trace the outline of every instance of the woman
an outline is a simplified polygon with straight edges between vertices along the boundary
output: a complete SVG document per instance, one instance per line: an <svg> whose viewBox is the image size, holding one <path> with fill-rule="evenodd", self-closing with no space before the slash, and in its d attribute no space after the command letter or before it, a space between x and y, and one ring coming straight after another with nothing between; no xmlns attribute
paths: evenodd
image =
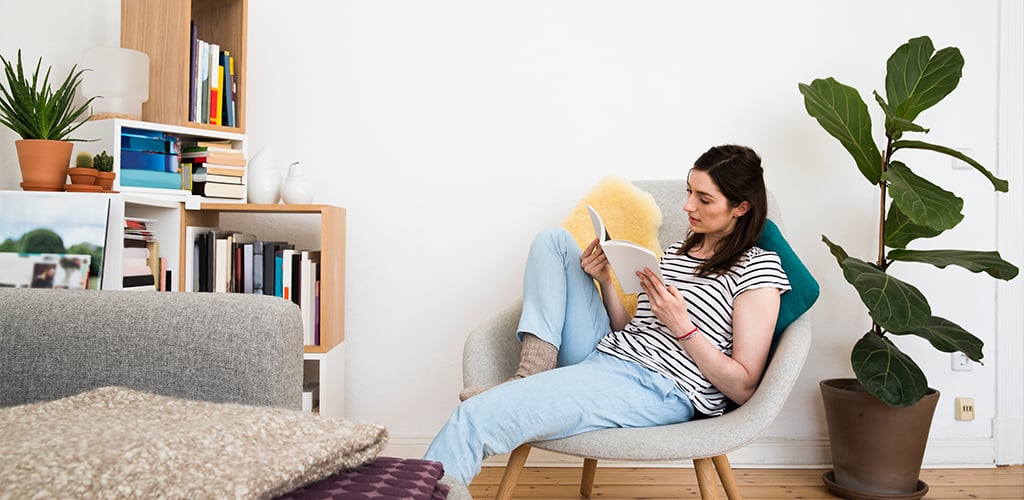
<svg viewBox="0 0 1024 500"><path fill-rule="evenodd" d="M670 246L660 262L664 283L649 268L638 274L642 287L636 314L630 318L612 284L612 272L596 238L581 252L570 234L560 229L541 232L531 247L524 279L523 310L518 329L522 344L521 363L514 379L486 391L471 390L432 443L424 458L441 462L447 473L468 485L486 456L508 452L525 442L564 437L602 428L654 426L688 421L696 415L722 415L728 399L742 405L753 394L765 367L782 292L791 289L777 255L754 246L765 224L767 200L760 157L747 147L729 145L713 147L698 158L688 175L685 206L690 226L685 239Z"/></svg>

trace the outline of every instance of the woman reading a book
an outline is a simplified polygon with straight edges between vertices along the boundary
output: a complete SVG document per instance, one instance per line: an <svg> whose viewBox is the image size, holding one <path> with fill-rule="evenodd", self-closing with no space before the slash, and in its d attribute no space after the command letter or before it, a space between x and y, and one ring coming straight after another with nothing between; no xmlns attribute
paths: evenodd
<svg viewBox="0 0 1024 500"><path fill-rule="evenodd" d="M602 428L655 426L688 421L697 415L712 416L723 414L728 399L742 405L753 393L765 368L782 292L791 288L777 255L754 246L766 222L767 198L759 155L740 145L715 146L700 156L688 174L686 200L681 209L688 214L689 230L684 239L670 246L659 263L664 282L650 268L638 273L642 287L635 316L630 318L613 286L611 269L596 239L581 251L568 231L557 229L542 231L531 245L524 278L523 309L517 331L522 342L521 362L513 379L488 390L469 388L459 396L464 399L434 440L424 458L441 462L447 473L467 484L478 474L484 457L508 452L525 442L560 438Z"/></svg>

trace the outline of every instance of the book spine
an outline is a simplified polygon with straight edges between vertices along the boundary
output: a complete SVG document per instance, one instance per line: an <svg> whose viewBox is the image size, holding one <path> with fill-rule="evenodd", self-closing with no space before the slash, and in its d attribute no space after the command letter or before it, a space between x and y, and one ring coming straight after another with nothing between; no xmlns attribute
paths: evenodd
<svg viewBox="0 0 1024 500"><path fill-rule="evenodd" d="M284 277L283 273L284 269L283 263L284 259L283 255L285 251L282 249L275 252L275 291L274 295L278 297L284 297Z"/></svg>
<svg viewBox="0 0 1024 500"><path fill-rule="evenodd" d="M188 119L191 123L196 121L196 93L198 50L197 28L194 21L190 21L190 50L189 73L189 104Z"/></svg>
<svg viewBox="0 0 1024 500"><path fill-rule="evenodd" d="M252 293L257 294L263 294L263 276L264 272L263 253L264 242L259 240L253 243L252 266Z"/></svg>
<svg viewBox="0 0 1024 500"><path fill-rule="evenodd" d="M242 293L252 294L254 290L253 276L254 260L254 243L244 243L242 250Z"/></svg>
<svg viewBox="0 0 1024 500"><path fill-rule="evenodd" d="M210 75L209 56L211 47L208 42L202 41L201 46L199 66L200 66L200 82L199 91L200 97L199 110L200 114L196 121L200 123L208 123L209 111Z"/></svg>

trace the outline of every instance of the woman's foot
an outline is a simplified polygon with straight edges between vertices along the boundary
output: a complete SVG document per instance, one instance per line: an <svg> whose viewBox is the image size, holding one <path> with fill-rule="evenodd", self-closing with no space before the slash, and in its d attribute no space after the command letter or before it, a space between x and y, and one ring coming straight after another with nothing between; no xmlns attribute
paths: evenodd
<svg viewBox="0 0 1024 500"><path fill-rule="evenodd" d="M516 372L509 380L515 380L555 368L557 364L558 349L553 345L530 333L524 333L521 348L520 362ZM490 388L488 387L468 387L459 393L460 401L464 401Z"/></svg>

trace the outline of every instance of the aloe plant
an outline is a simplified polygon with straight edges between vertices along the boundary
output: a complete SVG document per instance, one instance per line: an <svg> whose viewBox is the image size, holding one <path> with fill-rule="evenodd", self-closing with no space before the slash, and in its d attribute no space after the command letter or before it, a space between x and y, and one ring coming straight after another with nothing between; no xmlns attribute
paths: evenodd
<svg viewBox="0 0 1024 500"><path fill-rule="evenodd" d="M856 289L871 318L873 326L855 343L851 355L852 367L860 384L871 394L891 407L904 407L916 403L928 389L928 380L919 366L893 342L890 336L914 335L926 340L941 352L961 352L977 363L983 359L983 341L953 322L933 314L927 298L914 286L887 273L894 263L920 263L942 268L952 265L1003 280L1014 279L1019 269L1001 258L998 252L988 251L906 248L913 241L934 237L961 223L964 199L921 176L895 157L905 150L927 150L962 160L988 179L997 192L1008 192L1008 183L989 172L984 166L956 149L904 137L912 133L926 133L930 131L915 121L922 112L938 103L956 88L961 78L964 59L956 46L936 51L929 37L923 35L900 46L888 59L884 98L875 91L872 96L884 115L885 146L879 149L872 135L871 115L857 90L830 77L799 85L807 113L847 150L863 176L880 190L877 257L871 262L850 256L842 247L823 235L823 240L840 265L845 279Z"/></svg>
<svg viewBox="0 0 1024 500"><path fill-rule="evenodd" d="M69 135L84 122L76 122L87 110L89 105L95 97L89 99L79 107L73 107L74 96L81 83L81 77L84 70L77 70L77 66L72 67L64 81L54 90L51 86L49 78L52 67L48 68L41 83L39 77L42 58L38 60L35 70L29 79L23 70L21 53L19 49L16 66L1 56L7 83L0 81L0 123L8 127L23 139L70 140Z"/></svg>

